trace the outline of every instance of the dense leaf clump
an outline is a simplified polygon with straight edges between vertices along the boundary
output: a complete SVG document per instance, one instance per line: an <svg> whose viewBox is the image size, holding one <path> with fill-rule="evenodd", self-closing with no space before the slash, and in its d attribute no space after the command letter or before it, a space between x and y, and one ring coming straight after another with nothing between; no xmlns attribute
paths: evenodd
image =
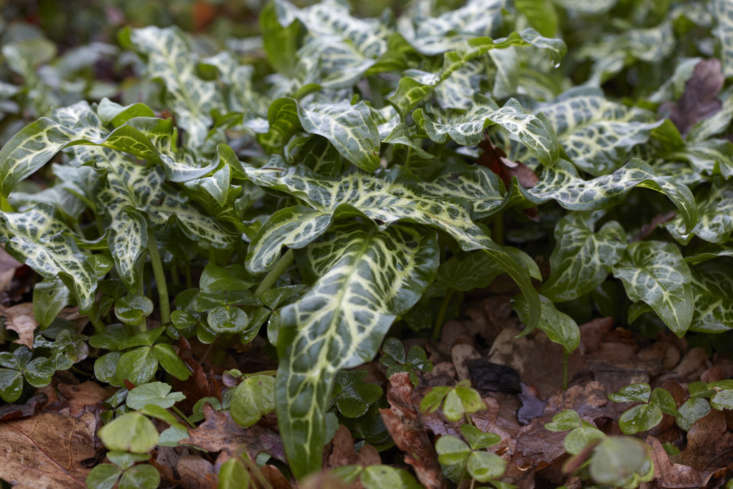
<svg viewBox="0 0 733 489"><path fill-rule="evenodd" d="M375 19L353 17L345 1L325 0L302 8L284 0L272 0L260 11L261 38L249 44L216 44L172 27L125 28L119 32L119 48L100 44L54 60L53 45L41 39L4 44L4 62L16 83L0 83L0 111L11 118L23 106L39 117L9 137L0 151L0 234L5 250L37 272L32 315L37 324L20 346L0 329L0 399L11 404L50 382L55 372L74 368L111 387L105 426L98 432L110 463L97 464L86 479L89 488L157 487L161 478L147 456L156 447L194 446L216 452L193 433L225 412L242 428L260 426L274 410L284 453L232 453L219 472L220 487L245 487L260 476L256 463L276 456L297 480L322 469L324 449L345 424L356 438L385 451L394 445L380 417L383 390L356 369L378 357L387 376L405 371L415 386L432 365L421 348L406 350L390 333L439 339L444 321L460 314L462 300L475 289L508 290L525 336L538 330L563 348L564 363L582 342L578 323L603 314L650 338L670 332L699 345L728 345L733 323L733 198L730 126L733 110L733 7L729 1L519 0L416 1ZM422 400L422 410L461 425L438 438L433 450L444 477L456 483L470 479L502 488L507 462L491 450L501 437L479 430L470 416L487 407L467 380L455 386L436 387ZM568 433L564 443L574 469L603 487L635 487L655 476L648 448L636 438L609 436L570 409L556 414L548 430ZM637 383L615 394L614 402L642 402L621 415L620 428L627 435L648 431L669 414L684 431L712 409L730 409L733 389L728 380L701 386L679 410L669 391ZM212 358L222 351L264 351L278 370L225 367L224 387L191 397L186 382L202 382L193 352L201 344ZM343 466L333 474L368 488L418 486L411 474L387 465ZM136 75L125 88L72 85L84 67L114 53ZM68 306L75 306L88 323L70 320ZM421 484L431 486L431 479L417 469ZM688 412L704 402L705 414Z"/></svg>

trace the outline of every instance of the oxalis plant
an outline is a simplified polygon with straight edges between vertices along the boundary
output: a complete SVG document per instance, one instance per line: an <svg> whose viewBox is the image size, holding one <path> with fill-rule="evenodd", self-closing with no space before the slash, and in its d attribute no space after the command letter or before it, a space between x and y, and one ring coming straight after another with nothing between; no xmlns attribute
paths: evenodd
<svg viewBox="0 0 733 489"><path fill-rule="evenodd" d="M118 388L100 434L113 462L93 471L91 487L156 487L158 475L145 456L157 445L174 446L187 437L185 425L201 419L201 403L189 416L174 406L183 398L165 382L191 375L175 344L183 339L224 347L264 337L276 350L279 368L243 382L222 400L208 400L247 427L274 408L291 472L298 479L321 469L323 449L339 425L373 417L382 391L367 388L350 369L373 360L394 323L438 339L444 319L457 313L463 294L507 275L517 287L513 305L528 334L538 328L570 354L580 343L577 323L598 310L651 335L667 329L681 337L691 331L700 341L733 328L731 150L728 127L733 114L733 97L725 81L733 75L733 7L727 2L524 0L469 0L458 7L417 0L398 13L371 19L353 18L344 2L328 0L301 8L276 0L261 10L261 50L253 52L215 47L171 28L122 29L118 39L141 83L137 101L103 98L50 109L7 141L0 152L0 230L5 248L41 276L34 290L34 314L40 325L33 350L13 344L0 354L0 395L6 403L18 400L26 387L47 385L55 371L68 369L95 350L95 378ZM368 486L382 476L411 488L408 474L377 465L346 474ZM417 373L427 362L423 355L396 351L393 344L382 358L394 368ZM469 426L468 446L454 436L450 441L475 458L492 458L487 443ZM92 326L80 331L57 315L70 304L89 317ZM227 477L249 478L247 457L227 464ZM498 486L502 469L480 478ZM159 419L171 427L159 434L149 418ZM28 178L37 173L53 184L41 187ZM601 445L612 452L615 440Z"/></svg>

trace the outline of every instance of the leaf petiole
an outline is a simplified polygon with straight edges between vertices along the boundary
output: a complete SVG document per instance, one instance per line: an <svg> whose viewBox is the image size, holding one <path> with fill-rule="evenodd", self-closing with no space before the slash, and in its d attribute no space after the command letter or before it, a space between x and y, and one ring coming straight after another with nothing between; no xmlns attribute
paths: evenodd
<svg viewBox="0 0 733 489"><path fill-rule="evenodd" d="M292 249L290 249L284 254L283 254L270 271L269 271L255 291L255 296L258 297L263 293L271 288L277 280L293 262L294 258L294 254Z"/></svg>
<svg viewBox="0 0 733 489"><path fill-rule="evenodd" d="M164 325L169 323L170 319L170 310L169 299L166 280L160 256L158 251L156 242L151 229L148 229L148 248L154 275L158 291L161 322Z"/></svg>

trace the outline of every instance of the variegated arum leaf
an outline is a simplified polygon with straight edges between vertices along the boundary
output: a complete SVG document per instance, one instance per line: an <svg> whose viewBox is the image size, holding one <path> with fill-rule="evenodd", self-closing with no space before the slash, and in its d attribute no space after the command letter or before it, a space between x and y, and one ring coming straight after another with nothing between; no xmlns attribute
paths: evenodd
<svg viewBox="0 0 733 489"><path fill-rule="evenodd" d="M604 175L618 168L624 163L632 148L648 140L651 130L660 125L662 121L655 121L652 114L640 109L627 107L616 102L609 101L596 91L580 89L565 93L555 101L540 108L539 112L545 116L555 131L560 144L569 158L578 168L595 176Z"/></svg>
<svg viewBox="0 0 733 489"><path fill-rule="evenodd" d="M728 0L712 0L711 5L714 16L717 22L717 26L714 31L717 37L720 42L723 65L723 72L727 79L733 75L733 4Z"/></svg>
<svg viewBox="0 0 733 489"><path fill-rule="evenodd" d="M555 240L555 247L550 257L550 275L543 285L542 290L543 295L556 302L574 300L592 291L604 281L615 264L620 260L627 245L626 233L618 222L610 221L604 224L596 231L596 224L602 216L602 210L590 213L575 213L567 215L556 224L554 232Z"/></svg>
<svg viewBox="0 0 733 489"><path fill-rule="evenodd" d="M441 197L437 188L436 195L421 195L404 184L361 173L352 173L339 179L318 177L302 168L283 168L280 159L274 157L266 166L259 168L242 164L242 168L248 179L259 186L285 192L302 201L317 212L304 214L305 226L293 225L295 218L291 211L289 219L279 217L273 225L286 228L283 232L266 229L259 234L249 251L248 269L255 273L264 271L276 259L279 249L288 242L303 246L317 237L326 226L324 219L330 216L353 215L355 211L367 217L384 230L398 221L407 221L434 227L452 236L464 251L483 250L493 258L499 268L509 275L519 286L529 305L529 323L534 325L539 313L539 299L523 263L504 248L493 242L482 228L474 223L469 212L462 205Z"/></svg>
<svg viewBox="0 0 733 489"><path fill-rule="evenodd" d="M326 414L335 376L338 371L369 361L375 356L382 340L394 319L414 305L435 274L438 264L438 251L436 238L411 227L396 225L381 231L351 224L339 226L307 250L312 266L320 277L307 294L281 311L281 321L278 337L278 352L280 360L276 385L277 408L280 430L292 470L298 477L320 468L323 448L326 442Z"/></svg>
<svg viewBox="0 0 733 489"><path fill-rule="evenodd" d="M429 11L423 11L418 4L412 7L415 11L410 11L398 20L398 27L400 34L422 54L431 55L441 54L462 47L466 41L472 38L490 36L494 28L499 26L501 15L501 10L504 6L504 0L468 0L463 7L435 16Z"/></svg>
<svg viewBox="0 0 733 489"><path fill-rule="evenodd" d="M692 321L695 307L695 297L692 285L692 274L679 249L675 244L658 241L642 241L629 244L623 258L613 269L614 276L622 281L627 294L632 301L642 301L651 307L668 327L678 336L683 336L690 326Z"/></svg>
<svg viewBox="0 0 733 489"><path fill-rule="evenodd" d="M177 122L187 133L187 146L192 149L200 147L205 141L209 127L212 122L211 111L215 109L223 109L223 102L214 82L201 79L196 75L196 57L185 36L179 29L172 27L162 29L153 26L121 32L122 39L147 57L147 69L150 77L161 80L166 89L167 99L177 118Z"/></svg>
<svg viewBox="0 0 733 489"><path fill-rule="evenodd" d="M690 233L685 228L683 220L679 217L666 225L667 229L680 242L687 244L694 235L706 241L714 243L724 243L728 241L733 230L733 186L728 182L715 180L710 188L698 202L699 214L699 220Z"/></svg>
<svg viewBox="0 0 733 489"><path fill-rule="evenodd" d="M439 113L433 114L417 109L412 116L434 142L444 143L448 137L460 145L469 146L475 145L483 139L485 129L490 125L497 125L508 133L509 137L520 142L544 164L551 165L558 159L560 150L557 139L552 128L543 114L535 115L524 110L517 100L511 98L501 109L489 99L475 101L466 113Z"/></svg>
<svg viewBox="0 0 733 489"><path fill-rule="evenodd" d="M37 206L23 212L12 213L0 212L0 219L3 223L3 228L0 232L8 250L14 253L38 273L47 279L61 279L73 293L81 310L87 310L92 306L98 279L91 264L91 255L80 249L76 242L74 234L64 223L54 216L53 210L43 206Z"/></svg>
<svg viewBox="0 0 733 489"><path fill-rule="evenodd" d="M533 29L529 28L518 33L514 32L505 38L493 39L485 37L476 37L465 43L460 50L446 52L444 56L442 67L437 73L433 73L415 69L405 71L396 89L387 99L405 116L426 99L444 82L449 79L453 73L462 68L468 63L479 58L494 49L502 49L512 46L530 46L546 52L548 57L558 62L565 53L566 46L560 39L552 39L541 36Z"/></svg>
<svg viewBox="0 0 733 489"><path fill-rule="evenodd" d="M370 172L377 169L379 165L379 150L380 140L377 125L377 119L372 109L362 101L352 106L349 102L298 104L298 116L304 130L310 133L320 135L328 139L345 158L358 167Z"/></svg>
<svg viewBox="0 0 733 489"><path fill-rule="evenodd" d="M544 169L537 184L529 189L520 187L520 191L529 201L540 204L552 199L565 209L576 211L582 211L602 209L613 199L622 195L636 187L646 188L665 194L677 208L688 229L693 228L698 221L698 211L694 196L687 186L676 182L674 178L658 175L653 168L638 159L633 159L629 163L609 174L586 180L580 177L576 169L566 161L560 160L556 166Z"/></svg>
<svg viewBox="0 0 733 489"><path fill-rule="evenodd" d="M714 333L720 333L730 331L733 327L733 284L731 280L733 269L728 260L714 260L697 265L692 270L692 285L695 307L695 311L690 329L697 332Z"/></svg>

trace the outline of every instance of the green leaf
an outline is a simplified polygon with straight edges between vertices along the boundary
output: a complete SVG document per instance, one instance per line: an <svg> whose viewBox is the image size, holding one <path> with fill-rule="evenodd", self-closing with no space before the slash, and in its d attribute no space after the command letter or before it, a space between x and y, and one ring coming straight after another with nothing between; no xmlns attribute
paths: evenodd
<svg viewBox="0 0 733 489"><path fill-rule="evenodd" d="M104 463L95 466L89 473L85 481L88 488L91 489L112 489L117 482L122 472L117 466L110 464Z"/></svg>
<svg viewBox="0 0 733 489"><path fill-rule="evenodd" d="M160 475L157 469L153 466L149 464L144 464L135 466L125 471L120 480L119 489L153 489L157 488L160 482Z"/></svg>
<svg viewBox="0 0 733 489"><path fill-rule="evenodd" d="M706 416L710 412L711 407L707 399L700 397L692 397L683 403L678 410L678 414L676 417L676 423L682 430L687 431L700 419Z"/></svg>
<svg viewBox="0 0 733 489"><path fill-rule="evenodd" d="M121 380L127 380L136 386L150 381L156 373L158 366L158 361L153 354L151 347L144 346L122 354L117 365L115 377Z"/></svg>
<svg viewBox="0 0 733 489"><path fill-rule="evenodd" d="M250 270L257 271L263 271L268 269L277 261L283 246L295 249L301 249L309 244L328 229L332 221L332 213L325 211L315 210L302 206L294 206L277 210L267 220L249 246L246 261Z"/></svg>
<svg viewBox="0 0 733 489"><path fill-rule="evenodd" d="M472 452L468 445L457 437L450 435L444 435L439 438L435 444L435 448L438 455L438 459L441 464L448 465L453 465L464 464L469 456Z"/></svg>
<svg viewBox="0 0 733 489"><path fill-rule="evenodd" d="M717 26L714 32L721 44L721 52L722 56L723 72L727 79L733 75L733 7L728 0L713 0L711 4L713 16L717 21Z"/></svg>
<svg viewBox="0 0 733 489"><path fill-rule="evenodd" d="M135 453L144 453L148 452L154 448L158 441L158 433L153 424L148 418L137 412L131 412L122 415L106 425L99 430L98 435L101 440L109 450L129 451Z"/></svg>
<svg viewBox="0 0 733 489"><path fill-rule="evenodd" d="M282 26L278 20L276 4L273 2L268 2L261 11L259 17L259 22L262 33L263 46L269 62L279 72L288 75L292 74L296 63L297 39L300 28L299 24L293 23L288 26Z"/></svg>
<svg viewBox="0 0 733 489"><path fill-rule="evenodd" d="M60 279L47 279L35 284L33 291L33 309L34 317L42 328L48 327L54 320L64 307L68 305L70 301L70 292L68 288Z"/></svg>
<svg viewBox="0 0 733 489"><path fill-rule="evenodd" d="M127 295L118 299L115 303L114 309L115 315L120 321L126 324L137 325L144 321L146 317L153 313L153 304L151 300L145 296L133 295Z"/></svg>
<svg viewBox="0 0 733 489"><path fill-rule="evenodd" d="M631 384L608 396L611 401L620 403L637 402L648 402L652 391L650 385L645 383L639 383L635 384Z"/></svg>
<svg viewBox="0 0 733 489"><path fill-rule="evenodd" d="M152 26L121 33L124 39L125 35L136 50L147 56L147 69L150 76L161 80L166 89L167 100L176 115L177 122L187 133L186 143L189 148L197 148L203 144L212 121L210 114L213 109L223 109L223 104L215 82L201 80L195 73L197 61L195 55L189 47L185 35L176 27L162 28Z"/></svg>
<svg viewBox="0 0 733 489"><path fill-rule="evenodd" d="M468 424L464 424L459 428L463 437L466 439L473 450L478 450L490 447L500 442L502 438L497 434L489 432L484 432L472 425Z"/></svg>
<svg viewBox="0 0 733 489"><path fill-rule="evenodd" d="M552 199L565 209L576 211L596 210L606 207L611 200L624 194L636 187L646 188L665 194L676 207L689 229L694 227L699 216L693 194L684 184L676 183L673 178L658 175L650 166L638 159L632 159L630 162L612 173L589 180L581 179L574 167L564 160L560 160L554 167L545 168L538 183L530 189L519 188L520 192L533 203L540 204Z"/></svg>
<svg viewBox="0 0 733 489"><path fill-rule="evenodd" d="M582 452L587 445L597 440L603 440L606 436L602 431L592 426L583 425L572 429L565 438L563 442L565 451L573 455L576 455Z"/></svg>
<svg viewBox="0 0 733 489"><path fill-rule="evenodd" d="M250 485L250 475L242 463L238 458L231 458L222 465L218 475L218 482L217 489L248 489Z"/></svg>
<svg viewBox="0 0 733 489"><path fill-rule="evenodd" d="M59 129L57 122L49 118L42 118L25 127L11 138L0 150L0 194L7 196L17 183L28 177L48 162L68 141L67 135Z"/></svg>
<svg viewBox="0 0 733 489"><path fill-rule="evenodd" d="M255 424L264 415L275 410L275 378L267 375L254 375L246 378L234 389L231 399L231 416L237 423L246 428Z"/></svg>
<svg viewBox="0 0 733 489"><path fill-rule="evenodd" d="M690 330L709 333L717 333L726 332L733 329L733 311L731 307L733 299L733 283L731 279L733 272L733 266L726 260L714 260L695 266L692 273L693 277L692 285L695 304L695 310Z"/></svg>
<svg viewBox="0 0 733 489"><path fill-rule="evenodd" d="M644 241L630 244L624 257L613 269L614 276L622 281L627 294L632 301L641 301L649 305L669 328L678 336L683 336L692 322L694 310L694 298L692 284L692 275L678 248L674 244L657 241Z"/></svg>
<svg viewBox="0 0 733 489"><path fill-rule="evenodd" d="M620 167L633 147L648 140L651 130L659 126L662 121L655 121L653 114L637 108L629 108L606 99L597 92L585 90L576 90L563 95L554 102L543 107L539 110L550 122L563 149L570 159L578 168L595 176L603 175Z"/></svg>
<svg viewBox="0 0 733 489"><path fill-rule="evenodd" d="M370 406L381 398L383 394L382 388L378 385L365 380L367 372L360 370L340 371L335 380L335 389L334 396L337 408L343 417L352 418L357 418L366 414Z"/></svg>
<svg viewBox="0 0 733 489"><path fill-rule="evenodd" d="M493 28L499 24L503 2L498 0L469 0L464 6L456 10L447 12L437 17L429 16L430 12L424 10L415 12L416 15L404 16L399 19L398 28L401 35L422 54L431 55L440 54L463 46L465 41L472 38L491 35Z"/></svg>
<svg viewBox="0 0 733 489"><path fill-rule="evenodd" d="M163 343L159 343L153 346L152 351L153 356L163 368L167 372L179 380L184 381L190 377L191 373L189 369L170 344Z"/></svg>
<svg viewBox="0 0 733 489"><path fill-rule="evenodd" d="M5 234L8 239L7 247L22 258L32 268L46 279L60 278L72 291L81 309L88 310L93 302L93 296L97 286L97 279L90 263L90 255L79 249L70 230L59 220L55 218L51 210L42 206L37 206L24 212L14 213L0 213L0 219L6 224L0 233Z"/></svg>
<svg viewBox="0 0 733 489"><path fill-rule="evenodd" d="M339 152L343 156L352 163L365 171L372 172L379 167L379 152L380 140L377 125L377 117L373 110L362 101L353 105L345 101L336 103L323 103L297 104L298 116L304 130L310 133L320 135L328 139Z"/></svg>
<svg viewBox="0 0 733 489"><path fill-rule="evenodd" d="M721 244L728 241L733 230L733 187L726 183L716 182L702 199L698 199L699 220L691 232L686 232L684 220L679 217L665 226L680 243L687 244L694 235L708 242Z"/></svg>
<svg viewBox="0 0 733 489"><path fill-rule="evenodd" d="M438 198L451 200L463 203L472 210L472 216L476 219L482 219L498 212L505 206L507 196L503 184L496 174L487 168L475 165L471 166L464 165L456 166L447 167L435 178L429 181L408 182L408 185L421 193Z"/></svg>
<svg viewBox="0 0 733 489"><path fill-rule="evenodd" d="M564 217L556 224L554 232L555 244L550 260L551 274L542 286L542 293L553 301L559 302L573 300L589 293L603 283L614 265L620 260L627 245L626 233L618 222L614 221L607 222L595 233L595 226L602 213L572 213Z"/></svg>
<svg viewBox="0 0 733 489"><path fill-rule="evenodd" d="M539 300L536 292L530 281L524 264L504 248L497 246L486 234L482 228L473 223L470 215L463 206L431 196L424 197L402 184L359 173L355 173L341 179L331 179L314 176L302 168L285 170L275 166L280 160L274 159L269 167L259 168L242 165L248 179L260 186L286 192L301 200L315 210L334 215L350 215L354 209L379 224L382 230L400 220L405 220L436 227L451 235L465 251L484 249L494 260L497 266L517 282L530 305L530 323L534 325L539 313ZM306 236L289 237L288 240L304 242L311 239L318 229L311 226L304 230ZM281 246L282 241L274 239L259 245ZM248 269L255 273L265 271L247 263ZM252 256L275 253L263 251L251 252Z"/></svg>
<svg viewBox="0 0 733 489"><path fill-rule="evenodd" d="M618 0L596 0L592 2L588 2L584 0L554 0L554 2L560 5L564 8L570 10L583 14L593 15L602 14L608 11L616 4Z"/></svg>
<svg viewBox="0 0 733 489"><path fill-rule="evenodd" d="M541 310L537 327L544 332L551 341L562 346L566 353L570 353L576 349L580 342L580 330L576 322L568 315L556 309L552 302L544 296L540 296L541 304ZM515 299L514 305L520 319L526 326L528 330L534 329L530 322L530 316L529 307L525 298L523 296Z"/></svg>
<svg viewBox="0 0 733 489"><path fill-rule="evenodd" d="M444 54L442 69L436 73L429 73L418 70L408 70L400 81L396 90L387 98L404 117L429 96L444 82L449 79L453 73L462 68L468 63L484 55L494 49L502 49L512 46L530 46L542 50L552 59L557 62L562 58L566 49L564 42L558 39L549 39L541 36L532 28L518 32L512 32L509 36L495 40L487 37L477 37L468 42L468 46L462 46L461 50Z"/></svg>
<svg viewBox="0 0 733 489"><path fill-rule="evenodd" d="M567 409L560 412L553 416L552 421L549 423L545 424L545 428L551 431L556 432L568 431L581 426L581 420L577 412L571 409Z"/></svg>
<svg viewBox="0 0 733 489"><path fill-rule="evenodd" d="M50 384L52 378L55 372L54 364L50 359L43 357L36 357L25 365L23 368L23 374L26 381L33 387L44 387Z"/></svg>
<svg viewBox="0 0 733 489"><path fill-rule="evenodd" d="M223 306L217 306L209 311L207 315L207 324L215 333L226 334L240 333L246 329L248 322L248 316L243 310L237 307Z"/></svg>
<svg viewBox="0 0 733 489"><path fill-rule="evenodd" d="M619 426L622 432L629 435L647 431L658 425L662 421L663 415L662 411L659 406L652 404L642 404L633 407L623 413L619 419Z"/></svg>
<svg viewBox="0 0 733 489"><path fill-rule="evenodd" d="M405 226L392 226L385 231L365 230L359 226L345 225L337 228L327 238L310 246L308 251L313 269L319 271L320 278L302 299L282 309L278 341L279 365L276 388L278 422L292 469L298 477L320 468L323 447L326 442L325 412L335 376L339 370L354 367L373 358L393 320L414 305L434 275L438 263L436 238Z"/></svg>
<svg viewBox="0 0 733 489"><path fill-rule="evenodd" d="M499 126L508 133L509 137L522 143L546 165L552 165L558 159L560 148L553 129L543 114L536 115L526 111L516 99L510 99L499 109L493 101L486 99L479 99L474 102L469 110L464 113L452 114L424 112L418 108L413 115L416 121L433 141L443 144L448 136L458 144L466 146L477 145L484 137L485 129L492 124Z"/></svg>
<svg viewBox="0 0 733 489"><path fill-rule="evenodd" d="M424 412L433 412L438 409L448 393L452 390L450 387L444 386L436 386L431 388L421 401L420 406L420 410Z"/></svg>
<svg viewBox="0 0 733 489"><path fill-rule="evenodd" d="M675 400L669 391L661 387L657 387L652 391L649 404L658 406L664 414L675 416L678 414L677 405Z"/></svg>
<svg viewBox="0 0 733 489"><path fill-rule="evenodd" d="M270 105L267 112L268 127L267 132L258 135L256 140L269 152L277 152L281 150L294 134L301 129L300 119L298 117L298 108L296 100L288 97L274 100Z"/></svg>
<svg viewBox="0 0 733 489"><path fill-rule="evenodd" d="M589 467L591 477L596 483L616 487L623 487L633 480L650 480L649 473L654 476L654 466L649 454L649 450L644 442L635 438L627 437L608 437L595 448Z"/></svg>
<svg viewBox="0 0 733 489"><path fill-rule="evenodd" d="M467 462L467 471L472 478L480 482L488 482L493 479L497 479L503 475L506 469L506 461L494 453L481 451L474 451L469 456Z"/></svg>
<svg viewBox="0 0 733 489"><path fill-rule="evenodd" d="M121 469L125 470L133 466L137 462L146 461L150 459L150 454L135 454L127 452L115 451L109 451L107 454L107 458L115 465Z"/></svg>
<svg viewBox="0 0 733 489"><path fill-rule="evenodd" d="M544 36L548 37L552 37L556 35L558 28L558 18L555 9L551 0L514 0L515 8L527 18L531 26Z"/></svg>
<svg viewBox="0 0 733 489"><path fill-rule="evenodd" d="M21 372L14 369L0 368L0 397L7 403L12 403L19 399L22 393L23 387L23 377Z"/></svg>
<svg viewBox="0 0 733 489"><path fill-rule="evenodd" d="M175 403L185 399L185 395L179 392L175 392L171 393L171 385L161 382L153 382L140 385L130 390L127 396L126 401L127 406L135 410L140 410L150 404L164 408L171 408Z"/></svg>
<svg viewBox="0 0 733 489"><path fill-rule="evenodd" d="M410 473L405 470L386 465L372 465L364 468L360 479L361 483L365 489L419 489L423 487L415 479Z"/></svg>
<svg viewBox="0 0 733 489"><path fill-rule="evenodd" d="M733 389L723 389L718 392L714 395L710 401L712 407L717 410L729 410L733 409Z"/></svg>

